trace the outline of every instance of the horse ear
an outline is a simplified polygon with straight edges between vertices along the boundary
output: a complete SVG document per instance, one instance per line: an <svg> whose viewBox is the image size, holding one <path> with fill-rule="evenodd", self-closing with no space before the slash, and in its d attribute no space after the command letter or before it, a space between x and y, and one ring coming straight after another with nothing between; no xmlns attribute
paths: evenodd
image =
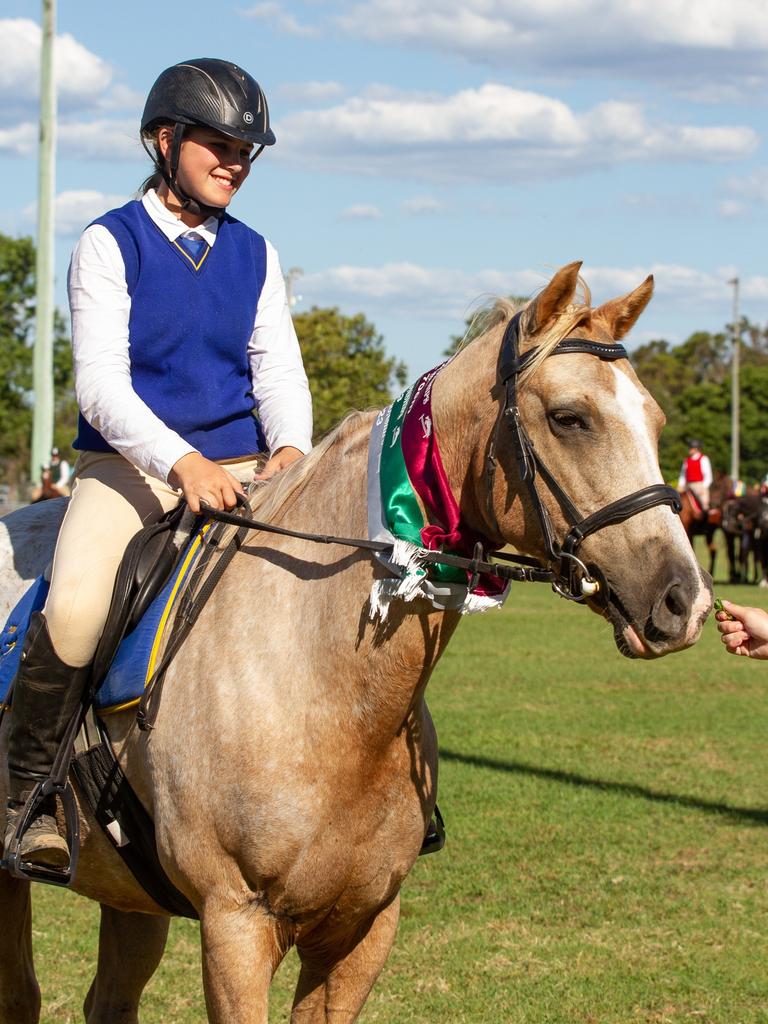
<svg viewBox="0 0 768 1024"><path fill-rule="evenodd" d="M617 340L622 339L630 330L644 310L651 298L654 287L653 275L649 275L641 285L629 294L606 303L593 311L593 318L600 317L606 321L612 337Z"/></svg>
<svg viewBox="0 0 768 1024"><path fill-rule="evenodd" d="M533 319L531 323L531 333L539 333L556 317L560 314L573 298L577 285L579 272L583 261L577 261L560 268L542 292L536 297L533 308Z"/></svg>

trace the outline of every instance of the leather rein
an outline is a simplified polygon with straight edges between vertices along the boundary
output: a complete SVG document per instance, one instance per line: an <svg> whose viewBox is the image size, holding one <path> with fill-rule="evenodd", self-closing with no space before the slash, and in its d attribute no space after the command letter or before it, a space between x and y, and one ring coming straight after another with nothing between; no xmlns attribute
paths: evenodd
<svg viewBox="0 0 768 1024"><path fill-rule="evenodd" d="M517 378L539 350L535 347L520 355L518 350L519 312L508 323L502 343L498 365L497 389L502 387L504 400L491 439L486 465L487 503L490 519L501 536L493 506L493 490L497 460L495 454L502 424L509 430L521 481L526 487L538 520L548 561L523 555L492 552L492 558L515 564L501 565L486 556L482 543L476 543L472 558L436 551L422 551L423 561L428 564L443 564L468 571L470 591L476 586L480 576L491 576L506 580L550 583L556 592L569 600L582 601L588 597L607 604L609 589L605 578L597 567L587 567L575 554L586 537L607 526L620 523L637 514L660 505L668 505L678 514L681 508L679 493L667 485L657 484L632 492L584 518L539 457L521 420L517 400ZM201 510L210 518L240 527L326 544L334 544L383 553L391 552L393 546L385 542L302 532L281 527L245 516L247 500L242 498L237 512L219 511L201 503ZM608 345L577 337L563 339L548 355L580 353L611 361L628 357L623 344ZM542 478L564 513L570 528L561 546L558 542L552 521L536 486L537 475Z"/></svg>

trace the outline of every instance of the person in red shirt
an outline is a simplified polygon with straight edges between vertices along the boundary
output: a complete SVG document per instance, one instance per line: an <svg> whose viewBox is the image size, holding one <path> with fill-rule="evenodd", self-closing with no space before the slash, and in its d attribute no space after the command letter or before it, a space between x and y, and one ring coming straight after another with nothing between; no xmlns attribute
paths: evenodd
<svg viewBox="0 0 768 1024"><path fill-rule="evenodd" d="M689 453L682 465L677 488L681 491L688 490L693 494L705 514L710 507L710 489L713 479L710 459L702 453L700 440L690 440L689 445Z"/></svg>

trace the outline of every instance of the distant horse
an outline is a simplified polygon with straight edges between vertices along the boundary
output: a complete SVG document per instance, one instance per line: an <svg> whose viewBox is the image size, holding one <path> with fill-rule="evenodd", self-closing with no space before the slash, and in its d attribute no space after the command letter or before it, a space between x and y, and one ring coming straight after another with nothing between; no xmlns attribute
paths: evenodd
<svg viewBox="0 0 768 1024"><path fill-rule="evenodd" d="M45 465L42 469L40 483L33 493L31 499L31 503L36 503L57 498L64 497L64 492L53 483L51 467Z"/></svg>
<svg viewBox="0 0 768 1024"><path fill-rule="evenodd" d="M695 537L703 536L709 556L709 575L714 577L718 549L716 539L717 529L724 529L724 508L731 492L731 480L727 475L721 474L714 480L710 490L710 508L704 513L695 496L688 490L681 491L681 507L680 518L687 535L693 547ZM728 547L728 554L731 581L735 570L735 552L731 543Z"/></svg>
<svg viewBox="0 0 768 1024"><path fill-rule="evenodd" d="M137 732L130 710L109 717L109 733L131 783L155 821L158 853L166 872L200 915L206 1008L211 1024L265 1024L271 978L290 946L297 946L301 967L292 1014L293 1024L349 1024L356 1020L395 940L401 884L414 863L435 805L438 743L424 697L430 674L461 618L457 610L440 610L419 586L412 600L393 599L386 617L372 615L372 586L402 583L369 552L255 531L232 561L167 674L153 731ZM664 417L614 340L626 334L651 298L652 280L596 309L575 300L580 264L570 264L519 315L502 299L489 313L485 331L430 378L431 404L411 424L439 441L442 472L462 524L493 550L508 544L542 561L563 595L581 597L610 624L621 653L653 659L695 643L712 605L711 588L695 559L658 468L657 439ZM98 969L84 1006L87 1024L137 1024L139 997L163 954L169 919L137 883L82 804L81 853L74 889L103 905ZM287 529L367 536L369 439L381 421L373 414L352 414L307 456L250 497L253 512ZM0 1023L37 1024L40 1001L33 968L29 884L0 871ZM49 556L61 503L51 501L51 519L23 510L6 519L6 586L0 612L14 603L25 584L11 575L13 545L37 544L36 572ZM544 647L554 642L545 617L539 624ZM428 402L427 387L415 388L412 403ZM499 642L513 644L514 636L499 622ZM424 499L430 529L443 529Z"/></svg>

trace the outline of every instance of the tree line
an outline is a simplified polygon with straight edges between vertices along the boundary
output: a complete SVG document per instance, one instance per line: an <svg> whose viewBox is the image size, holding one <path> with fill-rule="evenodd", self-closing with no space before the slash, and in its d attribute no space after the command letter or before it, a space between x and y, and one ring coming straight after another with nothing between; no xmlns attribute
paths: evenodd
<svg viewBox="0 0 768 1024"><path fill-rule="evenodd" d="M640 377L668 416L660 444L660 461L665 479L675 480L690 437L699 438L716 471L727 471L730 461L730 367L732 344L729 330L718 332L698 331L676 347L663 339L653 340L633 350L631 360ZM348 317L335 308L314 308L293 316L313 397L316 438L325 434L351 409L381 408L406 384L406 364L387 354L382 336L362 313ZM31 238L13 238L0 234L0 482L22 483L28 474L34 396L32 390L32 349L35 308L35 247ZM743 479L755 482L768 472L768 330L743 318L738 326L741 340L741 471ZM65 453L76 434L77 409L74 397L71 351L64 318L56 314L54 346L55 444ZM450 338L446 354L451 354L465 335ZM467 339L472 339L472 325L469 321Z"/></svg>

